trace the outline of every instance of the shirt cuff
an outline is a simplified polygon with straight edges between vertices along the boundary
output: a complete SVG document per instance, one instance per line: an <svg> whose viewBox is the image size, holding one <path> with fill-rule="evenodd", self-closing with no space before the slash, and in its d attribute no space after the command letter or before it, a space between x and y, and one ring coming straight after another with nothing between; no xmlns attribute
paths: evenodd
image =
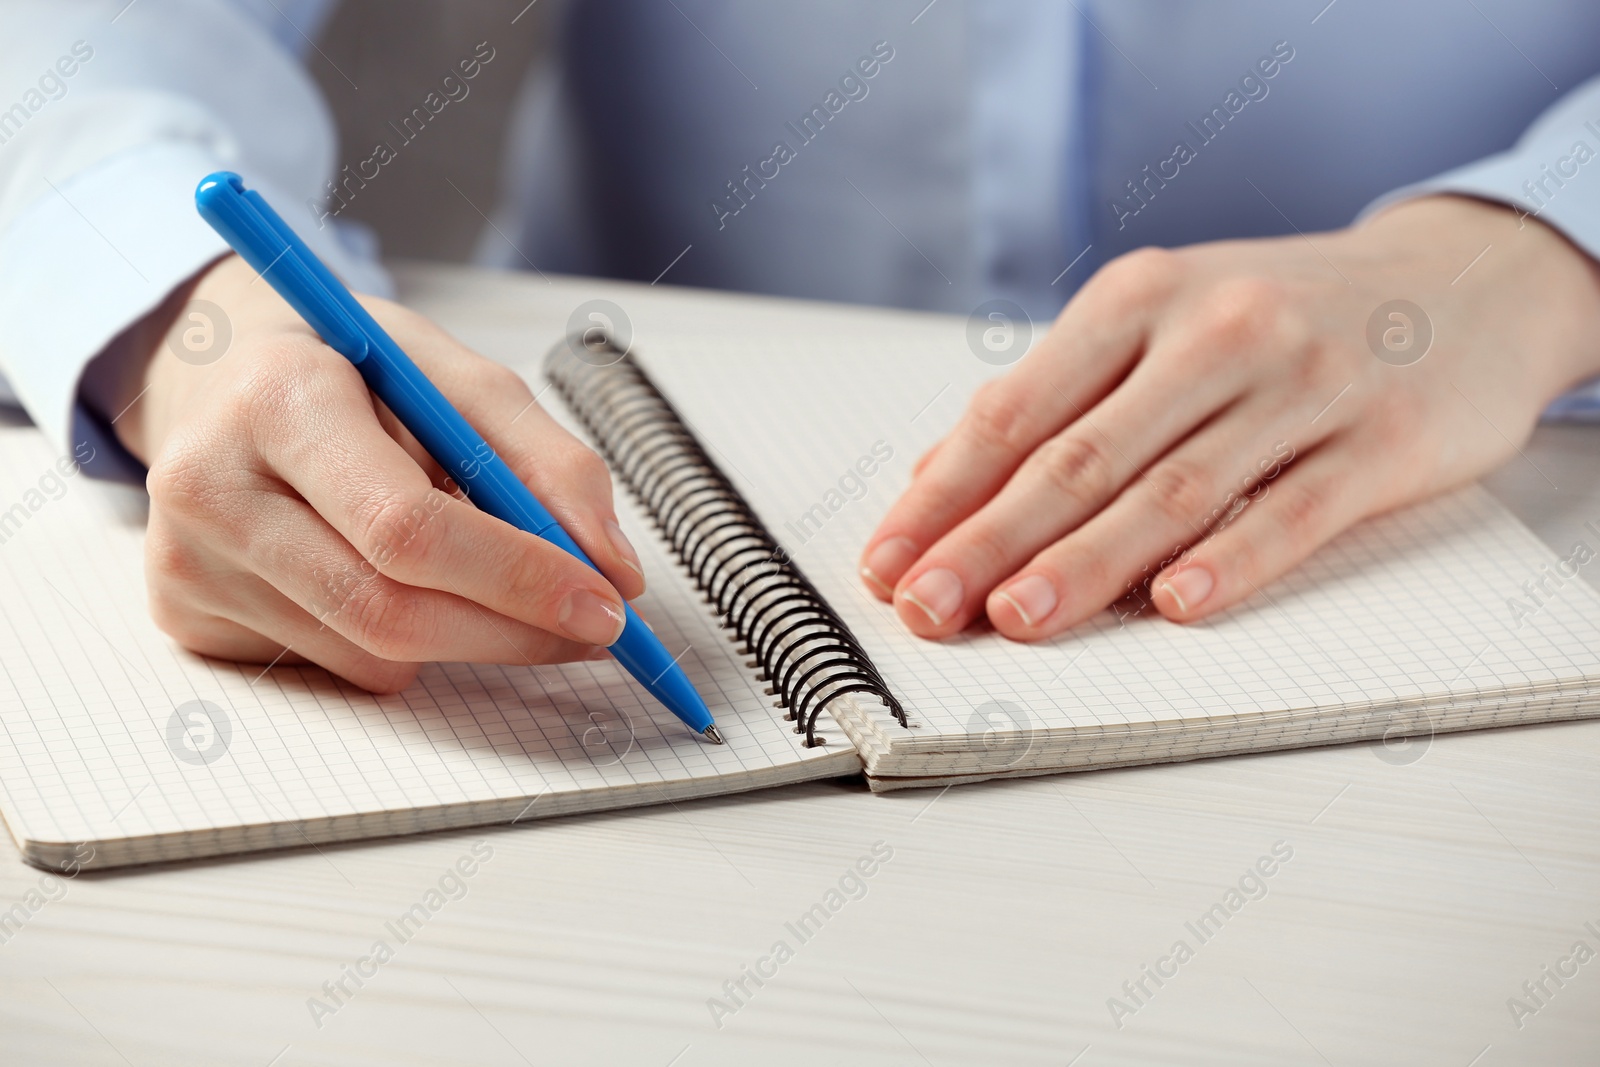
<svg viewBox="0 0 1600 1067"><path fill-rule="evenodd" d="M1357 217L1358 222L1400 202L1425 196L1453 194L1504 203L1516 211L1525 226L1530 217L1555 228L1592 259L1600 260L1600 197L1594 184L1600 181L1600 78L1577 89L1544 113L1513 149L1387 193L1367 206ZM1574 387L1553 401L1543 412L1544 419L1600 422L1600 377Z"/></svg>
<svg viewBox="0 0 1600 1067"><path fill-rule="evenodd" d="M155 309L176 288L229 248L197 213L192 196L200 178L231 163L195 142L171 142L130 149L60 182L18 214L0 237L0 365L10 388L57 450L69 452L92 415L80 409L79 382L87 364L122 332ZM344 244L339 228L304 228L303 235L310 247L355 289L387 295L392 287L383 271ZM290 202L269 184L247 175L247 181L272 203Z"/></svg>

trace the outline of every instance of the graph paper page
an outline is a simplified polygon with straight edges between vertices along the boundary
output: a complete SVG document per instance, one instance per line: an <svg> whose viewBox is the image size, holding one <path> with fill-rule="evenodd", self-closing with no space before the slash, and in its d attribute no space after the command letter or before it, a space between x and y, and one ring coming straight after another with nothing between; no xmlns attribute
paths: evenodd
<svg viewBox="0 0 1600 1067"><path fill-rule="evenodd" d="M764 339L757 350L741 337L659 338L640 358L771 530L859 637L920 728L906 732L877 719L892 745L928 746L969 734L984 705L1003 700L1021 708L1031 729L1113 734L1323 709L1401 706L1414 701L1479 700L1495 692L1573 689L1600 675L1600 597L1581 579L1569 579L1526 616L1513 609L1512 597L1531 604L1522 584L1554 569L1558 558L1484 491L1476 487L1356 527L1244 604L1203 623L1179 626L1152 614L1120 619L1109 610L1051 641L1018 644L981 628L938 643L909 636L889 606L867 595L856 572L860 550L889 505L908 485L915 460L953 426L976 385L996 373L968 351L963 320L907 325L863 316L859 328ZM727 395L751 398L738 406L716 401Z"/></svg>
<svg viewBox="0 0 1600 1067"><path fill-rule="evenodd" d="M57 458L35 430L0 427L0 510L0 578L0 807L18 843L100 842L103 857L116 840L157 843L125 861L410 831L673 799L858 771L860 763L836 730L831 749L805 749L712 621L684 575L622 493L617 494L622 523L640 553L651 589L637 604L705 697L728 744L705 744L649 697L611 660L554 667L433 664L399 695L374 697L312 667L238 665L189 655L158 631L147 615L142 564L143 493L58 473ZM194 716L197 700L221 710L222 724ZM279 829L252 837L239 829L265 825ZM173 837L194 835L192 849Z"/></svg>

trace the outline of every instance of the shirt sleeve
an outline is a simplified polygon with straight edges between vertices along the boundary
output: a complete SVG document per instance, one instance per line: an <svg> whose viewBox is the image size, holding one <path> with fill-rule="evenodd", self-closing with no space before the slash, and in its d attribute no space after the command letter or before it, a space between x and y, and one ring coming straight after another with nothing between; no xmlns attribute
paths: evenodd
<svg viewBox="0 0 1600 1067"><path fill-rule="evenodd" d="M193 192L201 177L217 169L237 170L290 220L311 247L355 289L387 295L391 287L369 248L361 249L318 211L334 167L336 141L331 114L287 41L297 28L269 25L269 19L289 19L277 6L209 0L156 0L59 3L55 0L0 0L0 69L14 75L0 93L0 374L7 389L60 451L67 452L93 418L80 403L80 380L91 360L227 247L194 209ZM304 3L287 7L308 18Z"/></svg>
<svg viewBox="0 0 1600 1067"><path fill-rule="evenodd" d="M1557 229L1592 258L1600 259L1600 77L1581 84L1545 111L1519 139L1512 149L1388 193L1363 210L1363 219L1396 202L1421 196L1454 193L1503 202L1515 208L1525 218L1534 218ZM1544 413L1546 418L1600 421L1600 377L1574 388L1551 403Z"/></svg>

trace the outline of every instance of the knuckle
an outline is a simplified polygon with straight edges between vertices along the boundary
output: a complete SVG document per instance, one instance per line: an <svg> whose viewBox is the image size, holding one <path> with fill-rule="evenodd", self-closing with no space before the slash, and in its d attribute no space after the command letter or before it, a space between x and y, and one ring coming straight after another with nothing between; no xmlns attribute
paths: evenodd
<svg viewBox="0 0 1600 1067"><path fill-rule="evenodd" d="M255 421L275 418L281 411L292 408L307 393L307 383L319 381L328 368L327 349L318 339L296 337L276 338L259 351L248 367L232 383L228 400L237 405L241 413Z"/></svg>
<svg viewBox="0 0 1600 1067"><path fill-rule="evenodd" d="M502 572L511 598L533 610L537 615L547 615L553 618L557 588L562 585L557 569L562 561L549 561L538 551L531 535L525 535L519 539L519 550L512 553ZM578 574L573 586L584 584L587 580L585 574ZM583 566L573 559L574 569Z"/></svg>
<svg viewBox="0 0 1600 1067"><path fill-rule="evenodd" d="M1186 460L1170 459L1151 470L1148 475L1149 489L1154 505L1162 515L1173 523L1186 526L1204 515L1212 507L1213 480L1203 467Z"/></svg>
<svg viewBox="0 0 1600 1067"><path fill-rule="evenodd" d="M199 555L192 543L154 528L145 540L145 557L147 581L153 595L157 590L167 595L176 587L188 586L203 581L206 571Z"/></svg>
<svg viewBox="0 0 1600 1067"><path fill-rule="evenodd" d="M325 625L330 624L330 620L341 618L356 596L377 573L364 559L360 565L312 566L311 571L311 585L303 594L293 598L306 611ZM344 629L342 621L337 628Z"/></svg>
<svg viewBox="0 0 1600 1067"><path fill-rule="evenodd" d="M215 492L215 464L208 461L207 450L203 444L191 437L174 434L153 462L147 474L146 487L154 510L183 514L194 514L206 509Z"/></svg>
<svg viewBox="0 0 1600 1067"><path fill-rule="evenodd" d="M1259 534L1248 536L1235 537L1228 540L1224 549L1217 554L1211 563L1217 571L1242 578L1249 582L1263 581L1262 564L1264 554Z"/></svg>
<svg viewBox="0 0 1600 1067"><path fill-rule="evenodd" d="M610 472L604 460L593 450L581 446L572 450L567 460L572 476L581 483L610 486Z"/></svg>
<svg viewBox="0 0 1600 1067"><path fill-rule="evenodd" d="M1247 277L1231 279L1216 287L1202 322L1201 333L1208 345L1234 352L1259 349L1271 342L1281 342L1291 333L1287 294L1283 285L1271 279Z"/></svg>
<svg viewBox="0 0 1600 1067"><path fill-rule="evenodd" d="M1294 480L1289 480L1273 488L1273 503L1278 525L1292 545L1303 547L1319 541L1330 494L1327 486L1311 487Z"/></svg>
<svg viewBox="0 0 1600 1067"><path fill-rule="evenodd" d="M987 383L976 392L968 410L964 428L969 439L984 449L1009 454L1016 454L1026 449L1030 442L1029 423L1029 405L1024 396L1009 387L1004 380L994 380Z"/></svg>
<svg viewBox="0 0 1600 1067"><path fill-rule="evenodd" d="M1069 590L1069 599L1081 605L1104 594L1104 602L1108 604L1130 584L1131 568L1117 553L1107 551L1091 537L1070 534L1019 565L1016 570L1048 576L1055 588Z"/></svg>
<svg viewBox="0 0 1600 1067"><path fill-rule="evenodd" d="M559 501L574 497L573 488L586 499L596 486L610 494L611 474L605 462L596 452L563 432L553 438L523 436L506 443L502 456L522 481L531 485L566 490L552 493Z"/></svg>
<svg viewBox="0 0 1600 1067"><path fill-rule="evenodd" d="M1015 548L1007 536L1003 525L989 520L988 516L976 516L962 526L939 551L944 552L956 545L960 545L957 556L973 560L982 560L985 566L1009 566L1019 562L1012 559Z"/></svg>
<svg viewBox="0 0 1600 1067"><path fill-rule="evenodd" d="M536 488L543 486L551 490L559 519L583 522L583 502L610 501L613 497L613 485L610 470L598 453L574 440L547 445L541 449L533 447L534 442L520 442L514 455L506 457L520 479Z"/></svg>
<svg viewBox="0 0 1600 1067"><path fill-rule="evenodd" d="M1096 290L1101 294L1129 304L1142 304L1155 301L1173 290L1178 283L1182 270L1180 255L1170 250L1153 246L1147 246L1127 253L1111 261L1096 276Z"/></svg>
<svg viewBox="0 0 1600 1067"><path fill-rule="evenodd" d="M416 501L397 493L374 498L358 510L355 529L356 549L383 574L405 573L412 570L430 555L427 533L434 511L426 500Z"/></svg>
<svg viewBox="0 0 1600 1067"><path fill-rule="evenodd" d="M343 603L344 634L361 649L383 660L404 662L427 659L426 616L417 596L404 587L374 578L360 584Z"/></svg>
<svg viewBox="0 0 1600 1067"><path fill-rule="evenodd" d="M279 337L255 351L250 363L231 380L218 402L218 415L236 435L246 438L259 450L270 435L295 460L311 450L322 447L323 434L306 434L307 413L351 410L355 404L370 412L369 392L356 367L315 337ZM284 432L285 425L293 423L292 432Z"/></svg>
<svg viewBox="0 0 1600 1067"><path fill-rule="evenodd" d="M1110 496L1114 488L1114 476L1112 462L1104 447L1087 436L1070 433L1057 436L1042 444L1029 461L1057 493L1090 504L1101 502Z"/></svg>

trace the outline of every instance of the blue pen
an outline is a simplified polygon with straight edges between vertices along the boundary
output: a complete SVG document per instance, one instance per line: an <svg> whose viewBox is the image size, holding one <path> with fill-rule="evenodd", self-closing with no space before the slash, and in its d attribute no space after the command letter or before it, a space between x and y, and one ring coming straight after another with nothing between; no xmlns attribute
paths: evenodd
<svg viewBox="0 0 1600 1067"><path fill-rule="evenodd" d="M206 176L195 191L198 212L331 346L355 365L374 394L385 403L447 473L466 489L470 500L487 513L554 544L594 568L585 553L487 443L256 191L247 191L239 175L223 171ZM675 659L627 604L624 630L609 651L644 687L693 730L716 744L724 743L705 704Z"/></svg>

